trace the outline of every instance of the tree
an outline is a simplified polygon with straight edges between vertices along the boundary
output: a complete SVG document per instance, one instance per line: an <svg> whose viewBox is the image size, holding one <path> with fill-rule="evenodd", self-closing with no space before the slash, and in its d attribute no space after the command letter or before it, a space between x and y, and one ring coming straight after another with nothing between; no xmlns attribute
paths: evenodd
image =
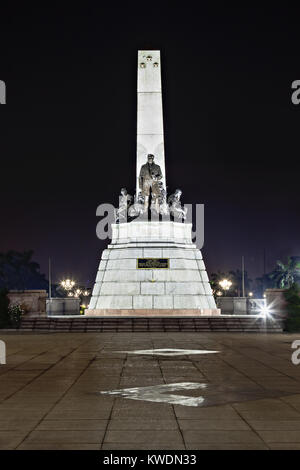
<svg viewBox="0 0 300 470"><path fill-rule="evenodd" d="M262 297L266 289L273 288L274 286L274 280L272 280L270 276L271 276L272 273L268 273L266 274L262 274L264 275L255 279L256 282L255 283L254 291L256 292L257 298Z"/></svg>
<svg viewBox="0 0 300 470"><path fill-rule="evenodd" d="M9 324L9 300L7 295L8 291L5 289L0 289L0 328L4 328L8 326Z"/></svg>
<svg viewBox="0 0 300 470"><path fill-rule="evenodd" d="M234 285L232 287L229 291L224 291L220 285L220 282L225 279L229 280L230 281L234 284L234 279L233 279L231 274L218 271L217 273L212 273L210 276L210 282L213 292L214 296L216 297L218 292L222 292L222 295L230 296L234 296Z"/></svg>
<svg viewBox="0 0 300 470"><path fill-rule="evenodd" d="M284 327L285 331L290 332L300 332L300 289L297 284L293 284L285 293L285 298L287 302L287 316L285 320L285 324Z"/></svg>
<svg viewBox="0 0 300 470"><path fill-rule="evenodd" d="M241 270L238 269L234 271L230 271L229 275L233 283L235 293L239 298L243 293L242 284L242 280L243 274ZM244 278L245 292L245 296L250 290L250 288L252 281L248 276L248 275L247 271L244 271Z"/></svg>
<svg viewBox="0 0 300 470"><path fill-rule="evenodd" d="M210 276L210 283L213 290L214 296L218 292L222 292L222 295L226 295L228 297L236 297L234 296L240 297L242 294L242 271L238 269L237 270L226 273L218 271L217 273L212 273ZM226 279L232 282L232 287L228 291L224 291L220 285L219 282L223 280ZM244 274L245 284L245 293L249 292L252 281L248 276L247 272L246 270Z"/></svg>
<svg viewBox="0 0 300 470"><path fill-rule="evenodd" d="M29 250L23 252L19 252L12 250L5 253L0 253L0 288L5 288L9 290L41 289L48 289L48 284L45 275L41 273L39 264L32 260L33 251Z"/></svg>
<svg viewBox="0 0 300 470"><path fill-rule="evenodd" d="M210 283L213 290L217 290L219 287L219 282L227 276L219 271L216 273L212 273L210 276Z"/></svg>
<svg viewBox="0 0 300 470"><path fill-rule="evenodd" d="M300 274L300 262L294 257L288 257L287 264L285 264L281 261L277 261L277 265L274 271L270 274L270 278L274 281L276 287L284 289L287 288L289 289L295 283L296 279Z"/></svg>

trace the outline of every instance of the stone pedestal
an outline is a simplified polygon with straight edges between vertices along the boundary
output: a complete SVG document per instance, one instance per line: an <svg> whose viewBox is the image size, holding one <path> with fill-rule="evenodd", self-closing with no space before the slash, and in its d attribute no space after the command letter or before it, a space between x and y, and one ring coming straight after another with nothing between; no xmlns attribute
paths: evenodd
<svg viewBox="0 0 300 470"><path fill-rule="evenodd" d="M234 315L247 315L248 311L248 298L244 297L235 297L234 300Z"/></svg>
<svg viewBox="0 0 300 470"><path fill-rule="evenodd" d="M129 223L112 225L112 242L103 252L90 304L85 314L89 316L178 316L220 315L220 311L216 306L200 250L192 243L191 234L191 224L171 222L158 222L138 221ZM139 269L138 260L147 258L168 260L168 269Z"/></svg>
<svg viewBox="0 0 300 470"><path fill-rule="evenodd" d="M65 297L67 298L57 298L47 299L46 304L46 310L48 316L65 315L80 315L80 298Z"/></svg>
<svg viewBox="0 0 300 470"><path fill-rule="evenodd" d="M217 306L221 309L222 313L222 314L229 315L247 315L248 313L248 298L238 297L219 297L217 300Z"/></svg>

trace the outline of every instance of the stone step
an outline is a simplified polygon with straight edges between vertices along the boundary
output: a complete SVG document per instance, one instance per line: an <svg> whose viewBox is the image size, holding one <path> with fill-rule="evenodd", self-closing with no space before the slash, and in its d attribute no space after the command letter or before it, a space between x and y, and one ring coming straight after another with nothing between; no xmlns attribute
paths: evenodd
<svg viewBox="0 0 300 470"><path fill-rule="evenodd" d="M167 318L105 318L82 317L78 318L33 318L23 319L21 323L20 329L26 331L72 332L173 332L247 332L275 333L282 332L282 324L278 321L266 322L261 318L236 317L178 318L171 317Z"/></svg>

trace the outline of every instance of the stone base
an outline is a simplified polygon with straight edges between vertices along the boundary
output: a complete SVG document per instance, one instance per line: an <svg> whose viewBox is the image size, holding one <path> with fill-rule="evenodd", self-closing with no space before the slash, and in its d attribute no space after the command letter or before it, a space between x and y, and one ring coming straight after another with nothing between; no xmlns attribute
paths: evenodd
<svg viewBox="0 0 300 470"><path fill-rule="evenodd" d="M96 317L151 317L189 317L212 316L221 316L221 309L86 309L85 312L85 316Z"/></svg>
<svg viewBox="0 0 300 470"><path fill-rule="evenodd" d="M142 221L119 224L112 224L112 243L103 251L91 299L89 304L88 315L113 316L189 316L212 315L213 311L218 311L212 291L201 252L192 242L192 224L167 221ZM168 267L164 269L153 268L145 269L139 267L137 259L168 259Z"/></svg>
<svg viewBox="0 0 300 470"><path fill-rule="evenodd" d="M57 315L80 315L80 299L72 297L67 297L65 298L54 298L46 300L46 310L48 316Z"/></svg>

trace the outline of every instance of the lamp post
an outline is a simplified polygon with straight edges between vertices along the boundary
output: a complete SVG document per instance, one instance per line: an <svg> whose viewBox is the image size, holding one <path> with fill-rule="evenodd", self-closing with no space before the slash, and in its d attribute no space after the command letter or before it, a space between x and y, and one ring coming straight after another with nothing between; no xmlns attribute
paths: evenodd
<svg viewBox="0 0 300 470"><path fill-rule="evenodd" d="M245 296L245 259L243 255L242 257L242 295L244 299Z"/></svg>
<svg viewBox="0 0 300 470"><path fill-rule="evenodd" d="M51 316L52 306L52 292L51 285L52 281L51 264L51 259L49 256L48 272L49 270L49 295L48 293L49 301L49 313Z"/></svg>

